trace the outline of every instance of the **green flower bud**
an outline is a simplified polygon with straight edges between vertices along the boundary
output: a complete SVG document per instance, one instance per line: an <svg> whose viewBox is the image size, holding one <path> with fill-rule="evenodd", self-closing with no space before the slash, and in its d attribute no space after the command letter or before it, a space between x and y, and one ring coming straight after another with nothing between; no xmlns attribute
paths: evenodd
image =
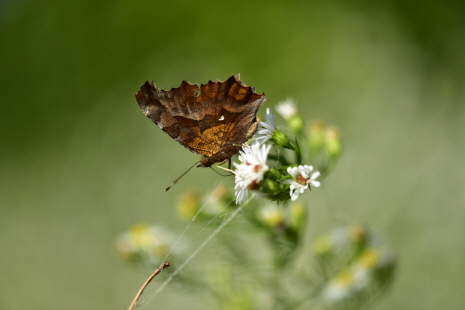
<svg viewBox="0 0 465 310"><path fill-rule="evenodd" d="M324 139L325 147L328 154L331 158L337 158L342 152L342 145L339 131L337 128L330 126L325 130Z"/></svg>
<svg viewBox="0 0 465 310"><path fill-rule="evenodd" d="M297 114L295 114L287 120L290 128L296 135L301 135L303 131L304 123L301 117Z"/></svg>
<svg viewBox="0 0 465 310"><path fill-rule="evenodd" d="M265 178L272 180L280 180L282 178L282 174L278 169L271 167L266 173Z"/></svg>
<svg viewBox="0 0 465 310"><path fill-rule="evenodd" d="M285 221L285 214L284 209L276 204L268 204L270 205L263 206L259 209L257 214L257 218L263 225L274 228L275 227L282 225Z"/></svg>
<svg viewBox="0 0 465 310"><path fill-rule="evenodd" d="M324 256L328 255L332 252L333 248L333 244L331 239L327 236L320 236L313 244L313 249L316 254L320 256Z"/></svg>
<svg viewBox="0 0 465 310"><path fill-rule="evenodd" d="M309 144L310 152L313 154L317 154L323 149L325 141L324 137L326 125L323 121L315 121L310 124L309 133Z"/></svg>
<svg viewBox="0 0 465 310"><path fill-rule="evenodd" d="M291 145L289 140L287 136L282 132L277 130L275 130L272 135L271 139L270 139L275 146L283 148L292 149L293 149L292 145Z"/></svg>
<svg viewBox="0 0 465 310"><path fill-rule="evenodd" d="M291 226L294 230L299 231L303 228L305 222L306 214L306 210L303 204L299 203L293 203L289 208L290 218L290 222Z"/></svg>
<svg viewBox="0 0 465 310"><path fill-rule="evenodd" d="M268 179L264 179L260 184L260 191L262 191L264 193L271 194L273 195L281 191L281 188L280 183L274 180Z"/></svg>

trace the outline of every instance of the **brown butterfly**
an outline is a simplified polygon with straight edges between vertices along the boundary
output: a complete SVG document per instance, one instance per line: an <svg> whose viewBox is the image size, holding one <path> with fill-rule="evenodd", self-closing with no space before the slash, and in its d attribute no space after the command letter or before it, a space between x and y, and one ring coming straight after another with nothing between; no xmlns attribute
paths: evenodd
<svg viewBox="0 0 465 310"><path fill-rule="evenodd" d="M223 163L239 152L242 144L251 138L257 130L258 124L256 114L261 105L266 101L264 94L257 94L254 88L246 86L240 79L240 75L234 76L223 82L218 80L199 85L183 81L179 87L168 90L159 89L155 84L146 82L135 96L143 113L171 137L193 152L205 156L193 166L199 167L209 167L218 162Z"/></svg>

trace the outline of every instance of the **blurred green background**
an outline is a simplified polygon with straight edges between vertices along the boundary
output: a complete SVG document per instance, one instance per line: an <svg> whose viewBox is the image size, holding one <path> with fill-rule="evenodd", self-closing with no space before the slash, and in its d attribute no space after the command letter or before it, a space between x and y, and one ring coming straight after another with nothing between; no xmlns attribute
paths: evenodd
<svg viewBox="0 0 465 310"><path fill-rule="evenodd" d="M161 223L180 233L186 225L177 219L174 205L187 188L208 192L222 178L208 169L194 169L167 194L162 191L173 179L195 162L198 157L177 144L141 113L133 96L147 79L164 88L178 87L182 80L200 83L240 73L243 81L266 93L268 100L261 112L290 96L296 100L305 119L322 119L341 128L346 150L333 174L308 198L311 218L308 231L310 238L334 226L341 216L348 222L363 222L384 235L400 257L394 286L374 309L463 309L465 302L465 181L465 25L463 1L257 1L117 1L111 0L0 1L1 131L1 195L0 244L1 248L0 309L125 309L147 275L130 269L114 255L113 243L116 235L137 222ZM157 296L148 308L186 309L178 291Z"/></svg>

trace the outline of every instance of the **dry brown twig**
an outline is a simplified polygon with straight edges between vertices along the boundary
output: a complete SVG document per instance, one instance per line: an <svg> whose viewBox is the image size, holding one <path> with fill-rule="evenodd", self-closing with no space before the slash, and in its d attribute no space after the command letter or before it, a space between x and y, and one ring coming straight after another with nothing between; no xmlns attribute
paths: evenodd
<svg viewBox="0 0 465 310"><path fill-rule="evenodd" d="M150 276L144 283L139 290L131 303L127 310L133 310L137 304L138 301L140 297L145 289L155 276L156 276L162 271L166 268L170 266L169 262L165 262L153 272Z"/></svg>

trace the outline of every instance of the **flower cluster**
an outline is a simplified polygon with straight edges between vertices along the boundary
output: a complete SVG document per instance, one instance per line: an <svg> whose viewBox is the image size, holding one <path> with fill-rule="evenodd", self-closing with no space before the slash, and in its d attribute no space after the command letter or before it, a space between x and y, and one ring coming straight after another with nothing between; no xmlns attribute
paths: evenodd
<svg viewBox="0 0 465 310"><path fill-rule="evenodd" d="M340 227L317 239L313 244L313 259L298 257L311 252L301 250L303 246L312 244L306 240L305 226L308 221L308 210L300 197L314 188L318 188L334 166L342 151L340 135L337 129L320 121L314 121L307 125L300 116L296 105L290 98L276 106L277 113L288 125L283 129L276 124L275 117L270 109L266 110L265 121L260 122L252 143L243 145L233 169L235 184L234 188L221 184L207 195L189 191L179 199L178 212L183 219L202 225L198 231L190 234L189 244L195 244L202 231L215 228L207 240L217 241L214 255L207 257L213 260L176 274L176 280L194 290L210 290L217 305L230 309L295 309L299 308L338 309L361 309L381 295L391 281L396 262L393 253L365 226L357 225ZM184 253L181 240L176 240L160 226L137 225L119 236L116 246L118 254L127 261L154 269L168 256L171 264L176 266L176 260ZM251 196L264 198L265 203L244 207L237 207L233 201L240 205L249 202ZM233 225L227 232L216 235L234 216L240 217L240 225ZM186 263L207 243L203 242ZM261 240L267 246L258 246L256 240ZM255 238L254 233L261 234L260 238ZM303 264L294 264L297 260ZM205 300L203 292L199 294ZM282 204L274 202L287 201ZM265 269L272 272L264 273Z"/></svg>
<svg viewBox="0 0 465 310"><path fill-rule="evenodd" d="M320 297L324 303L333 305L350 303L355 304L364 300L362 296L376 297L391 280L395 263L395 258L391 251L386 248L370 230L360 224L347 227L340 227L336 229L330 234L319 238L315 243L314 248L317 261L321 266L315 270L325 270L324 274L319 275L322 280L319 284L322 288Z"/></svg>
<svg viewBox="0 0 465 310"><path fill-rule="evenodd" d="M304 155L310 160L314 151L310 147L304 147L310 139L304 139L304 123L298 113L296 104L289 99L276 107L277 111L287 121L290 128L297 136L294 140L290 139L287 134L277 128L274 115L268 107L266 111L266 121L259 123L259 127L251 145L244 144L238 158L241 163L235 163L235 189L236 203L241 204L246 201L249 196L249 191L253 191L255 195L278 201L297 200L300 195L313 187L318 187L322 184L316 179L323 176L319 170L314 171L314 166L303 164ZM272 146L277 150L278 155L270 154ZM333 138L334 142L340 145L339 136ZM319 167L326 172L327 168L324 163ZM275 160L272 166L268 165L268 160ZM288 158L289 152L295 155L293 159ZM315 135L310 127L309 136Z"/></svg>
<svg viewBox="0 0 465 310"><path fill-rule="evenodd" d="M175 236L166 231L163 227L155 225L154 226L150 226L143 224L138 224L119 236L116 242L116 250L118 255L123 259L132 263L151 269L159 266L160 262L165 258L169 251L175 240ZM182 247L176 247L174 255L182 253Z"/></svg>

